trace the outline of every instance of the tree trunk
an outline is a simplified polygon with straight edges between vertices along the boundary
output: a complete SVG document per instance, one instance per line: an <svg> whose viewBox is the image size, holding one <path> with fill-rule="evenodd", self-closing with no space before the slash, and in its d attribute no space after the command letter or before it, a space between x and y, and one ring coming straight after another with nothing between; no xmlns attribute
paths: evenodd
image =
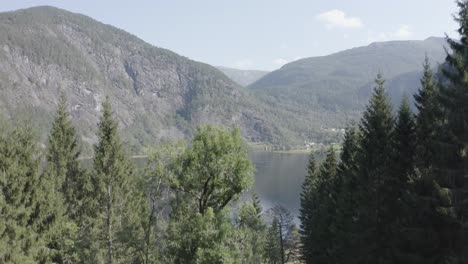
<svg viewBox="0 0 468 264"><path fill-rule="evenodd" d="M280 221L279 226L280 243L281 249L281 258L282 262L280 263L285 264L284 247L283 239L282 228L282 223L283 225L282 221Z"/></svg>
<svg viewBox="0 0 468 264"><path fill-rule="evenodd" d="M111 194L112 192L110 184L107 189L107 196L108 194L107 201L107 220L106 218L108 241L107 240L108 247L108 264L112 264L113 262L113 250L112 231L112 201Z"/></svg>

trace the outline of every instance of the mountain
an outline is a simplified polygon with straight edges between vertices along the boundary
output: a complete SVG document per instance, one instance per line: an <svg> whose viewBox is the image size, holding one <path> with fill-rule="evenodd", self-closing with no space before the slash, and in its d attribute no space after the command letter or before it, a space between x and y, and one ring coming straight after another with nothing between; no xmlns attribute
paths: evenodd
<svg viewBox="0 0 468 264"><path fill-rule="evenodd" d="M264 76L268 73L267 71L255 70L246 70L236 69L222 66L218 66L216 67L232 80L239 84L243 86L247 86L253 83L258 80Z"/></svg>
<svg viewBox="0 0 468 264"><path fill-rule="evenodd" d="M86 16L51 7L44 6L10 12L0 13L0 112L4 118L11 119L27 116L40 131L43 139L47 133L60 96L63 92L69 100L71 113L86 146L96 141L96 125L100 116L101 102L109 95L121 129L133 152L140 153L144 145L191 136L196 126L203 124L217 124L230 127L240 127L246 140L256 142L274 142L282 139L282 127L277 127L274 114L265 104L255 99L251 92L232 81L217 69L209 65L194 61L162 48L155 47L122 30L96 21Z"/></svg>
<svg viewBox="0 0 468 264"><path fill-rule="evenodd" d="M426 53L435 68L446 56L444 48L446 44L445 39L433 37L421 41L394 41L373 43L367 46L347 50L326 56L307 58L286 64L281 68L268 74L249 86L259 99L269 105L274 105L296 114L296 118L302 121L290 129L301 132L304 138L316 139L320 131L335 131L347 126L350 122L358 120L364 107L368 100L372 91L373 81L377 73L381 72L385 78L388 92L393 102L398 104L403 93L411 97L418 88L424 59Z"/></svg>
<svg viewBox="0 0 468 264"><path fill-rule="evenodd" d="M326 56L298 60L264 76L245 88L239 84L246 84L265 72L241 71L223 68L218 69L209 65L191 60L168 50L156 47L120 29L101 23L86 16L51 7L36 7L11 12L0 13L0 117L15 120L25 117L29 119L45 141L60 95L65 94L68 98L73 119L86 146L85 153L91 153L90 145L95 142L96 125L100 116L101 103L106 96L110 98L124 138L133 153L141 153L143 147L158 142L191 137L199 124L212 124L240 128L245 139L251 142L264 142L279 146L301 146L305 141L334 142L341 139L342 130L349 122L357 120L372 91L372 81L379 69L387 79L389 93L395 102L399 101L402 93L412 94L417 88L425 52L434 63L442 61L445 55L443 47L445 43L442 38L432 38L422 41L397 41L376 43Z"/></svg>

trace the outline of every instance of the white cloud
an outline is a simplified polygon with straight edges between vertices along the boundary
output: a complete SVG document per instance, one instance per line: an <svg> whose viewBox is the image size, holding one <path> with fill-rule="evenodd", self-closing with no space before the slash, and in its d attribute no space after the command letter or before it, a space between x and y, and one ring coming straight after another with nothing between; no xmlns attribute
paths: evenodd
<svg viewBox="0 0 468 264"><path fill-rule="evenodd" d="M235 62L232 65L233 68L242 69L251 69L254 65L254 64L253 60L246 58L247 59L242 59Z"/></svg>
<svg viewBox="0 0 468 264"><path fill-rule="evenodd" d="M325 25L328 29L337 28L360 28L364 27L364 25L360 18L356 17L350 17L346 15L343 11L336 9L332 9L334 10L327 11L320 14L316 17L317 20L325 24Z"/></svg>
<svg viewBox="0 0 468 264"><path fill-rule="evenodd" d="M407 25L401 25L399 29L394 33L394 36L399 39L407 39L413 36L413 32L412 32L410 27Z"/></svg>

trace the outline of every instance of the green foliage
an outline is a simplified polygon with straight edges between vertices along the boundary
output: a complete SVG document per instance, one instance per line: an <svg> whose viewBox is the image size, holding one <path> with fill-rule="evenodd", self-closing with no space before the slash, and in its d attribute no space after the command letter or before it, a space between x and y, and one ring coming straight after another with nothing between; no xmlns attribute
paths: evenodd
<svg viewBox="0 0 468 264"><path fill-rule="evenodd" d="M216 128L208 126L198 128L198 133L194 138L192 146L182 155L178 161L180 168L176 173L176 177L171 187L181 191L180 195L186 195L191 200L195 202L194 206L202 215L210 207L216 212L220 211L232 201L237 199L241 193L251 185L253 181L253 168L251 162L248 157L247 149L240 136L239 131L236 129L230 132Z"/></svg>
<svg viewBox="0 0 468 264"><path fill-rule="evenodd" d="M270 226L268 229L267 237L265 246L264 251L264 259L268 262L266 263L274 264L278 264L282 262L282 252L280 239L280 234L279 230L280 228L279 221L277 217L274 217Z"/></svg>
<svg viewBox="0 0 468 264"><path fill-rule="evenodd" d="M146 206L140 198L140 194L137 190L133 167L126 154L119 137L116 122L113 118L109 97L103 104L103 115L99 124L98 142L95 146L95 155L93 160L94 168L91 178L93 187L89 210L91 219L90 224L90 248L95 256L87 256L99 259L95 262L105 261L107 263L127 263L139 259L138 250L134 246L143 234L141 222L138 216L142 206Z"/></svg>
<svg viewBox="0 0 468 264"><path fill-rule="evenodd" d="M468 107L466 103L468 99L468 81L466 77L468 72L468 59L466 55L468 51L468 3L464 1L457 1L459 9L458 14L455 19L459 25L458 32L461 37L460 41L447 38L451 51L446 58L446 64L442 71L445 80L442 85L439 98L444 115L444 121L441 133L437 142L439 146L437 158L437 164L435 192L439 202L435 209L442 224L438 229L440 244L439 252L448 260L464 262L468 259L468 246L466 242L468 237L466 233L468 214L467 204L468 198L468 184L467 177L468 171L466 151L468 147L467 129L468 117Z"/></svg>
<svg viewBox="0 0 468 264"><path fill-rule="evenodd" d="M266 224L262 216L262 208L258 196L253 193L252 201L243 203L239 206L236 226L238 230L237 232L236 243L238 245L240 253L240 263L247 263L258 264L263 263L263 247L266 237Z"/></svg>
<svg viewBox="0 0 468 264"><path fill-rule="evenodd" d="M301 259L302 257L301 251L300 236L299 232L296 226L293 222L293 216L289 210L280 205L276 205L268 211L271 221L271 223L266 235L267 242L264 245L264 258L267 263L295 263Z"/></svg>
<svg viewBox="0 0 468 264"><path fill-rule="evenodd" d="M301 59L287 64L279 69L268 74L249 87L260 100L279 109L275 114L277 123L293 131L286 134L290 138L297 137L316 142L338 142L342 140L342 134L327 132L324 128L344 128L351 122L359 120L365 103L371 98L372 88L372 82L368 76L375 76L380 68L388 78L387 87L392 102L398 103L404 93L411 94L416 91L418 81L420 74L419 64L424 58L425 51L433 62L442 62L445 56L444 48L445 42L443 38L429 38L423 41L406 41L373 43L368 46L351 49L325 56Z"/></svg>
<svg viewBox="0 0 468 264"><path fill-rule="evenodd" d="M38 232L41 227L41 223L43 215L42 206L45 206L44 201L41 196L41 182L39 172L40 161L37 155L39 151L35 138L31 131L31 127L25 125L21 125L12 130L6 129L2 134L0 140L0 215L1 220L0 223L0 262L5 263L36 263L42 259L46 253L45 250L45 242Z"/></svg>
<svg viewBox="0 0 468 264"><path fill-rule="evenodd" d="M172 166L173 176L169 181L169 186L175 194L175 198L172 203L171 221L168 228L168 254L171 262L178 263L236 263L235 259L239 257L236 248L234 229L227 216L227 206L249 187L252 182L253 168L247 154L246 148L237 130L229 131L207 126L199 128L192 145L181 154Z"/></svg>

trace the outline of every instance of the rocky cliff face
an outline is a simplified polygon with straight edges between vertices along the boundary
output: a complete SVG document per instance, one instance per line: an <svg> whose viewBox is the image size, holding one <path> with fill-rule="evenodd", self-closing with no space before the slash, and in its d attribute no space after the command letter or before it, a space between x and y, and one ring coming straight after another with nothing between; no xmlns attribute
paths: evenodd
<svg viewBox="0 0 468 264"><path fill-rule="evenodd" d="M193 61L167 50L155 47L146 43L132 35L111 26L105 25L85 16L50 7L39 7L0 14L0 110L8 118L15 118L19 115L27 115L44 132L49 126L60 94L64 93L68 98L72 115L85 142L92 143L95 139L95 127L100 115L100 104L106 96L110 97L116 115L127 140L136 153L144 145L162 140L180 138L191 135L193 130L197 125L209 123L230 126L239 126L248 141L269 141L268 135L275 133L274 128L269 122L262 105L250 96L249 92L235 83L211 66Z"/></svg>

